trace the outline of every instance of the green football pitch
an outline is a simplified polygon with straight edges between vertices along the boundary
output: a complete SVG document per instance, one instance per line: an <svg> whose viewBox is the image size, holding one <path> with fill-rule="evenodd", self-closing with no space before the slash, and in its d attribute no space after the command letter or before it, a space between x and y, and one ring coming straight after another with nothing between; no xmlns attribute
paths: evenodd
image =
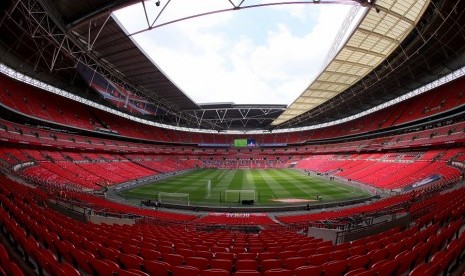
<svg viewBox="0 0 465 276"><path fill-rule="evenodd" d="M150 199L165 202L185 204L189 201L190 205L198 204L219 205L231 205L238 204L243 200L254 200L254 205L266 205L311 204L317 202L339 201L369 196L368 192L360 188L346 185L321 177L308 175L292 169L240 169L236 170L216 169L200 169L122 192L120 195L131 201L144 200ZM317 200L319 195L321 199Z"/></svg>

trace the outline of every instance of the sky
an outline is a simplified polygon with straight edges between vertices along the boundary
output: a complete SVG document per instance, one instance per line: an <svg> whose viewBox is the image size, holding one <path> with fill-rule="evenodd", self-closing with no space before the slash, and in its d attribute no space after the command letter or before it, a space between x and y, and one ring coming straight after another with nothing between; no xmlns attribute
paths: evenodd
<svg viewBox="0 0 465 276"><path fill-rule="evenodd" d="M306 89L322 70L325 58L351 6L346 4L289 4L236 10L193 18L153 28L149 30L142 3L139 3L113 13L129 34L138 33L131 36L134 40L161 70L186 94L198 104L206 103L231 102L238 104L282 104L289 105ZM160 6L156 6L154 1L144 1L150 25L159 14L154 26L192 15L223 9L232 9L232 4L226 0L160 0ZM274 1L245 0L241 6L278 2ZM237 5L240 1L230 0ZM159 15L165 5L165 10Z"/></svg>

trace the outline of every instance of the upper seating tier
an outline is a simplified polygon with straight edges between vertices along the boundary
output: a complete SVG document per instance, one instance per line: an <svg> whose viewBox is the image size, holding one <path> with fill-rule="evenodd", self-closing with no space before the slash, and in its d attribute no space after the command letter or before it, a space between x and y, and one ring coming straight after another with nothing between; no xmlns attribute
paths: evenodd
<svg viewBox="0 0 465 276"><path fill-rule="evenodd" d="M187 144L209 143L218 144L232 144L235 138L245 138L237 135L198 133L165 129L134 122L129 120L73 101L12 79L5 75L0 75L0 104L29 116L67 126L73 126L78 128L96 131L101 130L109 131L123 136L159 142L173 142ZM341 137L358 134L400 125L418 120L462 106L465 102L463 95L463 89L465 85L465 77L456 80L410 99L374 113L340 125L327 127L322 129L286 133L251 135L246 138L254 138L258 144L275 143L299 143L314 140Z"/></svg>

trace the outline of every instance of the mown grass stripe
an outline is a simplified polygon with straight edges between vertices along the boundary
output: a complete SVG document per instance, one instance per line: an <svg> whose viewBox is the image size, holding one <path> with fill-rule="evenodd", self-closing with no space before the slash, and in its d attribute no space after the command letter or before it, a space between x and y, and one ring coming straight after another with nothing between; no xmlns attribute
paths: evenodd
<svg viewBox="0 0 465 276"><path fill-rule="evenodd" d="M201 169L167 179L128 191L124 192L125 195L141 198L152 198L160 192L174 193L172 192L186 193L190 194L191 203L202 202L213 204L219 204L220 197L224 197L224 190L255 190L257 196L260 200L259 204L273 204L273 199L280 198L296 198L313 199L317 195L321 195L324 200L340 200L362 195L367 194L363 190L347 186L343 184L323 178L314 176L309 176L301 172L289 169L269 169L263 170L255 169L233 170ZM207 186L208 180L212 180L209 198Z"/></svg>

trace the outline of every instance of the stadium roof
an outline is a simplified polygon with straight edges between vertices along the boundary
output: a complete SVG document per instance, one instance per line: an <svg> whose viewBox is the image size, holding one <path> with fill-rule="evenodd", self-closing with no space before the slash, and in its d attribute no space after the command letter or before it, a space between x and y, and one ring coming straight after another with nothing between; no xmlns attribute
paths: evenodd
<svg viewBox="0 0 465 276"><path fill-rule="evenodd" d="M117 72L110 72L117 74L126 81L139 87L147 97L157 99L163 99L174 105L175 108L181 110L199 108L187 95L177 88L175 84L158 68L154 65L154 61L150 60L126 33L121 27L119 23L109 14L115 10L141 1L129 0L112 1L104 0L73 1L55 0L52 6L55 9L67 31L72 33L86 46L91 49L93 54L98 61L103 63Z"/></svg>
<svg viewBox="0 0 465 276"><path fill-rule="evenodd" d="M82 62L109 79L154 102L163 112L151 118L157 122L188 127L220 130L235 129L268 129L298 127L330 121L360 112L404 94L465 65L464 52L465 0L449 1L378 0L348 43L315 82L289 108L289 112L302 109L288 117L283 106L237 106L232 104L227 107L197 104L171 82L138 47L111 16L111 11L140 1L114 1L94 0L80 1L48 0L8 0L0 4L7 13L0 21L0 45L2 53L0 61L28 75L93 100L99 99L88 91L87 83L78 77L75 64ZM323 81L341 85L339 89L323 88ZM261 112L262 118L251 120L250 115L256 116ZM357 1L373 5L372 1ZM415 16L425 11L421 19ZM314 102L319 105L310 106L307 102ZM331 100L325 93L332 94ZM223 115L221 109L228 111Z"/></svg>
<svg viewBox="0 0 465 276"><path fill-rule="evenodd" d="M195 103L172 82L158 67L154 66L154 61L150 60L147 54L141 53L141 50L130 37L129 38L114 17L110 17L101 18L94 22L96 27L89 29L88 24L70 25L71 29L79 39L83 40L87 45L92 44L93 52L100 62L103 62L115 70L121 75L130 83L137 85L143 92L145 96L155 99L162 99L174 105L177 110L184 110L199 109L198 105ZM97 26L104 26L100 35Z"/></svg>
<svg viewBox="0 0 465 276"><path fill-rule="evenodd" d="M377 0L374 8L370 9L344 46L326 68L300 96L290 105L288 109L271 124L278 125L302 114L327 101L345 90L368 74L390 55L413 29L428 5L428 1L404 0Z"/></svg>

